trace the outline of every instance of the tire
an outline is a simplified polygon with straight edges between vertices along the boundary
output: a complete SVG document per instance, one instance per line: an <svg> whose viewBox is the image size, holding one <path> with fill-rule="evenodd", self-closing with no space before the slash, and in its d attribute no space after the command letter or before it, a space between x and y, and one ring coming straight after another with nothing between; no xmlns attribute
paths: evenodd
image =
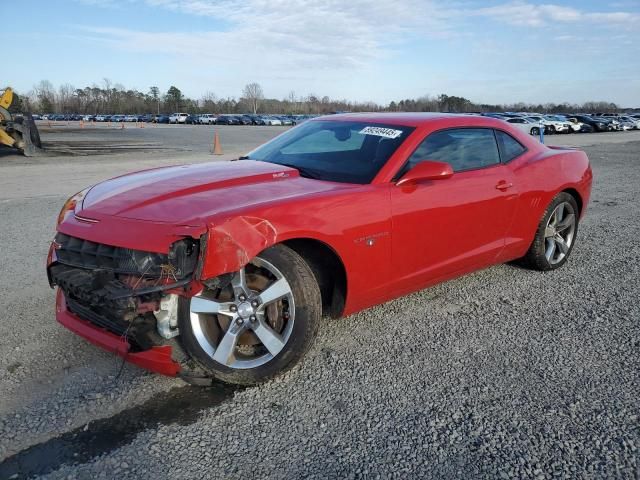
<svg viewBox="0 0 640 480"><path fill-rule="evenodd" d="M536 136L534 135L539 135L540 131L538 127L532 127L531 130L530 134Z"/></svg>
<svg viewBox="0 0 640 480"><path fill-rule="evenodd" d="M185 350L211 378L230 384L249 385L261 383L293 367L313 344L321 317L321 294L313 273L307 263L294 251L283 245L276 245L265 250L240 271L228 276L227 280L212 289L206 289L191 299L180 299L178 323L181 343Z"/></svg>
<svg viewBox="0 0 640 480"><path fill-rule="evenodd" d="M579 218L579 210L575 198L566 192L561 192L555 196L545 211L539 224L533 241L527 253L521 260L524 265L534 270L547 271L559 268L565 264L574 246L577 237Z"/></svg>

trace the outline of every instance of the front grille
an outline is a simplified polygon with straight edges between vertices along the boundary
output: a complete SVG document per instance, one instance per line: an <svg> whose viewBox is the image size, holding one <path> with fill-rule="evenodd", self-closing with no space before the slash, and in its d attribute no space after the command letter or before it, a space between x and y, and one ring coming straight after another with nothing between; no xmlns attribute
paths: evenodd
<svg viewBox="0 0 640 480"><path fill-rule="evenodd" d="M68 307L71 312L95 325L105 329L112 333L123 336L127 333L130 323L120 320L111 319L98 313L86 306L67 296L66 301Z"/></svg>
<svg viewBox="0 0 640 480"><path fill-rule="evenodd" d="M170 264L168 255L105 245L58 233L55 238L55 242L60 247L56 250L58 262L68 265L88 269L108 269L117 273L142 275L154 277L160 277L166 270L166 266Z"/></svg>

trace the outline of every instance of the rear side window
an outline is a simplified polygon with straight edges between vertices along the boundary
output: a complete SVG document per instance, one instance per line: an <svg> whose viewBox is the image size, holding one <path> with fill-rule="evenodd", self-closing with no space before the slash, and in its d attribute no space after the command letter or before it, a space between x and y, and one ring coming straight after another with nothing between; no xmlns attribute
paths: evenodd
<svg viewBox="0 0 640 480"><path fill-rule="evenodd" d="M514 159L519 156L526 151L526 148L510 135L500 130L496 130L496 136L498 143L503 162L506 163Z"/></svg>
<svg viewBox="0 0 640 480"><path fill-rule="evenodd" d="M408 164L403 171L407 171L422 161L429 160L449 163L454 171L461 171L486 167L500 163L500 158L493 130L485 128L463 128L444 130L432 133L423 141L409 159Z"/></svg>

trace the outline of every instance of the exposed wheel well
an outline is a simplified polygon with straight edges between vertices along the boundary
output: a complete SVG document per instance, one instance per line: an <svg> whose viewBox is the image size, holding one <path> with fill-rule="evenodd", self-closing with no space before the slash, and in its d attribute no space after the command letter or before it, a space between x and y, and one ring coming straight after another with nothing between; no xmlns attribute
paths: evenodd
<svg viewBox="0 0 640 480"><path fill-rule="evenodd" d="M573 196L577 204L578 208L578 216L580 216L582 212L583 206L583 202L581 197L577 190L570 188L566 189L562 191L565 192Z"/></svg>
<svg viewBox="0 0 640 480"><path fill-rule="evenodd" d="M335 318L340 316L344 310L347 288L346 271L341 259L331 247L321 241L305 238L288 240L282 243L295 251L307 262L314 274L320 288L322 299L323 315L328 315Z"/></svg>

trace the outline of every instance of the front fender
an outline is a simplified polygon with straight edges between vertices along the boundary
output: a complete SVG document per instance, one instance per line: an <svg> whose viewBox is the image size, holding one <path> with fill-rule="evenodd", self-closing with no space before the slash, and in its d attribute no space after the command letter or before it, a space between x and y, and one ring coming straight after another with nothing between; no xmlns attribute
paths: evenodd
<svg viewBox="0 0 640 480"><path fill-rule="evenodd" d="M266 248L276 243L277 233L272 223L265 219L252 216L238 216L225 220L222 224L210 226L208 233L207 243L201 275L201 281L227 273L238 271L260 252Z"/></svg>

